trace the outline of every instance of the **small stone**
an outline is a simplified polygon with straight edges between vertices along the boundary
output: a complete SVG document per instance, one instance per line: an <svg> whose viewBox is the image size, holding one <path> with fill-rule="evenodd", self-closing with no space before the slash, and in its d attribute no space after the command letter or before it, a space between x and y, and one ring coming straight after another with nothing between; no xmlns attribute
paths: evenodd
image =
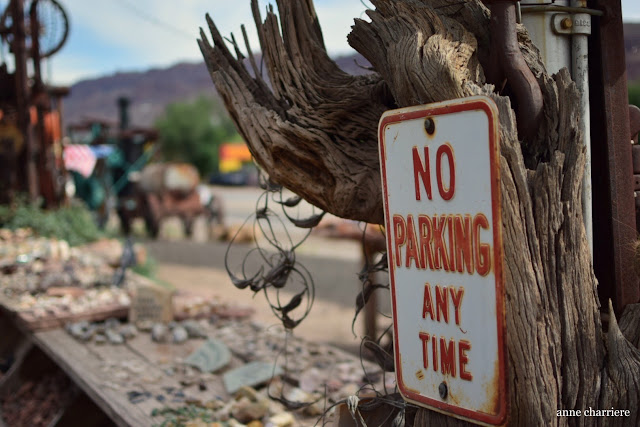
<svg viewBox="0 0 640 427"><path fill-rule="evenodd" d="M228 364L231 360L231 354L229 349L222 341L214 339L208 339L196 350L187 357L184 362L186 364L197 368L202 372L213 372L220 369Z"/></svg>
<svg viewBox="0 0 640 427"><path fill-rule="evenodd" d="M233 405L231 411L232 416L237 420L244 423L260 419L267 415L269 407L267 402L263 401L252 402L247 397L242 397L241 399L236 401Z"/></svg>
<svg viewBox="0 0 640 427"><path fill-rule="evenodd" d="M241 423L236 420L232 418L227 421L227 426L230 427L246 427L246 425Z"/></svg>
<svg viewBox="0 0 640 427"><path fill-rule="evenodd" d="M161 323L155 323L152 328L151 331L152 340L156 342L167 342L169 335L169 330L167 326Z"/></svg>
<svg viewBox="0 0 640 427"><path fill-rule="evenodd" d="M235 394L234 399L238 400L244 397L253 402L257 402L259 399L258 392L254 389L251 387L244 386L239 389Z"/></svg>
<svg viewBox="0 0 640 427"><path fill-rule="evenodd" d="M120 328L119 333L127 340L134 338L137 334L137 329L135 325L131 324L125 324Z"/></svg>
<svg viewBox="0 0 640 427"><path fill-rule="evenodd" d="M294 402L306 403L309 406L304 406L303 413L310 416L316 416L320 415L324 412L322 399L320 395L307 393L303 390L299 388L294 388L287 390L284 397L289 401Z"/></svg>
<svg viewBox="0 0 640 427"><path fill-rule="evenodd" d="M284 396L288 401L294 402L305 403L309 403L315 400L312 395L297 387L293 387L285 391Z"/></svg>
<svg viewBox="0 0 640 427"><path fill-rule="evenodd" d="M123 344L125 341L123 337L120 333L118 333L111 329L107 329L105 332L106 337L108 341L112 344L117 345Z"/></svg>
<svg viewBox="0 0 640 427"><path fill-rule="evenodd" d="M207 338L207 334L199 323L195 321L191 320L186 320L181 323L182 327L187 331L189 338Z"/></svg>
<svg viewBox="0 0 640 427"><path fill-rule="evenodd" d="M249 422L247 425L247 427L262 427L264 426L262 422L258 420L256 420Z"/></svg>
<svg viewBox="0 0 640 427"><path fill-rule="evenodd" d="M82 339L91 325L86 321L79 321L81 322L69 323L66 326L67 332L77 339Z"/></svg>
<svg viewBox="0 0 640 427"><path fill-rule="evenodd" d="M106 343L107 342L107 338L102 334L96 334L94 338L95 345L96 344L101 345Z"/></svg>
<svg viewBox="0 0 640 427"><path fill-rule="evenodd" d="M206 402L205 402L203 406L204 408L216 411L220 409L224 406L223 402L219 400L210 400Z"/></svg>
<svg viewBox="0 0 640 427"><path fill-rule="evenodd" d="M243 366L225 373L223 379L226 389L231 395L244 386L252 387L267 382L274 377L281 375L283 372L281 368L270 363L260 362L252 362Z"/></svg>
<svg viewBox="0 0 640 427"><path fill-rule="evenodd" d="M118 319L114 318L109 318L105 320L104 325L105 329L116 329L120 326L120 322Z"/></svg>
<svg viewBox="0 0 640 427"><path fill-rule="evenodd" d="M175 343L181 343L185 342L188 338L189 337L187 332L186 329L181 326L177 326L172 329L172 341Z"/></svg>
<svg viewBox="0 0 640 427"><path fill-rule="evenodd" d="M312 368L307 370L302 373L299 380L299 384L300 388L306 392L310 393L321 390L326 381L326 375L322 373L318 368Z"/></svg>
<svg viewBox="0 0 640 427"><path fill-rule="evenodd" d="M280 413L270 417L269 420L275 427L291 427L295 424L295 419L291 413L285 412Z"/></svg>
<svg viewBox="0 0 640 427"><path fill-rule="evenodd" d="M95 326L93 325L89 325L79 337L81 341L89 342L96 334L97 330Z"/></svg>

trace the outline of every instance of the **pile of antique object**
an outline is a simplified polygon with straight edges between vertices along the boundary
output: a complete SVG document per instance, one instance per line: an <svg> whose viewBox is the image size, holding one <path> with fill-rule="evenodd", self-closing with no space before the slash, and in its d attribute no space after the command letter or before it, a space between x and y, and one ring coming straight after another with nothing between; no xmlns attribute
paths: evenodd
<svg viewBox="0 0 640 427"><path fill-rule="evenodd" d="M252 320L252 309L211 298L184 294L159 285L122 267L123 244L116 240L104 240L80 247L71 247L63 240L38 237L26 229L12 231L1 229L0 234L0 304L3 314L12 318L24 331L61 331L69 346L76 345L93 356L81 360L101 379L99 385L144 411L157 425L274 426L314 425L320 417L334 415L336 405L352 397L366 398L395 388L395 376L382 373L377 366L327 345L305 341L279 327L260 324ZM17 408L12 396L0 394L0 407ZM143 249L133 245L130 249L138 260L146 257ZM33 387L24 385L23 395ZM25 412L16 410L13 415Z"/></svg>

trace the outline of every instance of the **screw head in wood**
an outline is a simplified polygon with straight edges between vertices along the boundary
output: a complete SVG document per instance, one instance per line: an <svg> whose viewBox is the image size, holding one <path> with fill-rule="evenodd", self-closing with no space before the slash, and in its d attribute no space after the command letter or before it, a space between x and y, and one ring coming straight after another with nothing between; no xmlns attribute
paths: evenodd
<svg viewBox="0 0 640 427"><path fill-rule="evenodd" d="M447 398L448 392L448 388L446 382L443 381L439 386L438 389L440 397L444 400Z"/></svg>
<svg viewBox="0 0 640 427"><path fill-rule="evenodd" d="M434 120L430 117L429 117L425 119L424 126L426 131L429 135L433 135L435 132L435 124Z"/></svg>

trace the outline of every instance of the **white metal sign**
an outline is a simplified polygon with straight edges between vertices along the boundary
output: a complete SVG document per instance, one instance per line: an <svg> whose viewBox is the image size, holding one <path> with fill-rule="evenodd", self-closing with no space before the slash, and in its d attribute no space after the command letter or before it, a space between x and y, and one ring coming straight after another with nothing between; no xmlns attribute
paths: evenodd
<svg viewBox="0 0 640 427"><path fill-rule="evenodd" d="M490 425L503 425L507 414L504 316L498 139L498 109L489 97L476 97L389 111L382 116L379 127L380 154L395 338L395 362L398 387L406 400L456 417Z"/></svg>

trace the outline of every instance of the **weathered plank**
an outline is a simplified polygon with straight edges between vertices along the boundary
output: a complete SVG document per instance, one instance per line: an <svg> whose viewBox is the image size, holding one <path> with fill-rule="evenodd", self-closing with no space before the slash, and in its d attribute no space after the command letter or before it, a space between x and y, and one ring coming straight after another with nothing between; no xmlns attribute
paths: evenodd
<svg viewBox="0 0 640 427"><path fill-rule="evenodd" d="M38 332L33 335L34 342L57 364L61 367L78 386L119 426L151 425L150 409L145 405L133 404L128 401L125 391L119 390L109 386L110 374L104 370L105 360L102 356L89 346L80 344L62 329L43 332ZM140 358L125 347L118 347L118 356L119 360L135 360ZM109 348L105 345L104 350Z"/></svg>

